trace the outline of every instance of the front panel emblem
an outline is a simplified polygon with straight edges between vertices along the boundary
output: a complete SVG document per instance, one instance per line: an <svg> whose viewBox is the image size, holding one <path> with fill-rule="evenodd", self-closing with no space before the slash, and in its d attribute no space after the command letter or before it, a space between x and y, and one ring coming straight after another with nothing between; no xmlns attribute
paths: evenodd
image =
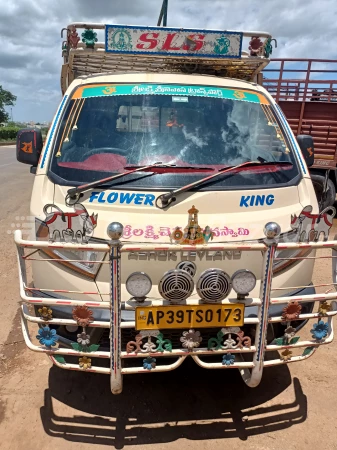
<svg viewBox="0 0 337 450"><path fill-rule="evenodd" d="M181 227L176 227L170 235L171 242L178 244L185 245L191 245L204 244L213 239L214 234L209 226L206 226L203 231L198 222L198 210L193 206L189 211L188 209L188 224L182 231Z"/></svg>

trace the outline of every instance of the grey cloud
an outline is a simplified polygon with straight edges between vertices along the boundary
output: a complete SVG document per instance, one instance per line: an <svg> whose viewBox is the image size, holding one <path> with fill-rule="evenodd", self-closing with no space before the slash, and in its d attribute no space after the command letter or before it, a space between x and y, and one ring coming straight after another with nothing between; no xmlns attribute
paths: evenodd
<svg viewBox="0 0 337 450"><path fill-rule="evenodd" d="M26 66L29 61L29 56L27 55L21 55L6 53L1 50L0 51L0 61L1 67L5 69L12 68L19 68L26 67Z"/></svg>
<svg viewBox="0 0 337 450"><path fill-rule="evenodd" d="M50 120L60 98L59 82L62 59L60 30L72 22L92 22L149 25L156 25L162 0L73 0L0 0L0 37L3 45L0 51L0 83L19 97L13 112L17 119ZM168 26L221 29L266 30L278 39L278 48L273 51L273 57L307 57L336 58L336 52L334 47L337 4L335 0L306 1L300 0L270 0L263 2L256 0L202 0L169 0Z"/></svg>

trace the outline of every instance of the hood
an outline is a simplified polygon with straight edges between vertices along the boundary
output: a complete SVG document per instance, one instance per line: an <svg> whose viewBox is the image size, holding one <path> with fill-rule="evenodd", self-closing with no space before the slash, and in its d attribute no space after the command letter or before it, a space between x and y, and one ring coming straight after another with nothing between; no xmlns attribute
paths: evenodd
<svg viewBox="0 0 337 450"><path fill-rule="evenodd" d="M264 238L263 229L267 222L274 221L280 225L282 233L290 230L291 215L302 210L297 187L230 191L196 192L189 192L179 195L177 203L165 210L158 209L155 205L155 198L164 192L160 192L132 190L97 190L85 193L81 201L88 213L96 219L94 237L108 240L107 227L113 221L119 222L124 226L123 241L146 243L153 242L166 244L170 242L170 235L178 228L183 232L188 228L191 218L189 212L193 208L197 209L192 219L196 220L207 242L230 242L260 239ZM56 185L54 204L65 212L74 209L65 207L64 201L68 187Z"/></svg>
<svg viewBox="0 0 337 450"><path fill-rule="evenodd" d="M274 221L279 224L283 233L291 230L291 215L300 213L303 208L300 200L297 186L268 189L258 189L242 191L189 192L179 196L176 204L165 211L155 207L155 197L165 192L126 190L97 190L85 193L77 207L83 217L77 219L83 230L84 220L87 236L107 240L107 226L114 221L122 223L124 227L122 242L167 244L176 239L179 233L173 234L179 229L181 234L188 233L191 222L199 228L204 242L235 242L255 240L264 238L263 228L267 222ZM131 273L141 271L147 272L151 278L153 286L149 295L154 298L160 298L158 284L166 271L176 268L179 263L190 261L197 265L194 279L198 280L202 272L210 268L220 268L231 276L237 269L248 269L254 273L258 281L252 295L258 295L261 276L262 262L262 252L237 251L225 252L216 251L188 252L169 252L164 250L160 252L151 252L146 254L136 251L122 254L122 299L126 301L130 297L125 287L126 280ZM38 286L59 289L61 284L63 289L78 290L79 277L76 273L46 262L47 278L45 273L33 268L35 280ZM64 206L68 187L54 185L54 204L49 206L49 231L60 226L66 231L72 213L77 209ZM313 263L310 259L299 264L295 270L288 270L274 277L273 287L304 285L310 283ZM81 280L82 291L92 291L94 282L101 295L109 295L110 287L110 270L108 264L103 264L94 280ZM47 215L39 213L38 218L45 222ZM277 291L276 295L285 295L285 291ZM47 197L42 192L41 197ZM68 213L63 218L62 213Z"/></svg>

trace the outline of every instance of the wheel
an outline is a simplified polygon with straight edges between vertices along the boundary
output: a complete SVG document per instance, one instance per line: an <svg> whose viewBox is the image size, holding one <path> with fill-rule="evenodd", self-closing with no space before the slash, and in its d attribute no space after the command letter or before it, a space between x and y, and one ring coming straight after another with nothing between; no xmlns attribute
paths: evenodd
<svg viewBox="0 0 337 450"><path fill-rule="evenodd" d="M336 189L334 183L329 178L328 183L328 189L324 202L320 206L320 212L324 209L329 206L333 206L335 202L336 193ZM311 177L312 181L315 191L319 205L322 198L323 190L325 179L325 177L321 175L315 174L311 174Z"/></svg>

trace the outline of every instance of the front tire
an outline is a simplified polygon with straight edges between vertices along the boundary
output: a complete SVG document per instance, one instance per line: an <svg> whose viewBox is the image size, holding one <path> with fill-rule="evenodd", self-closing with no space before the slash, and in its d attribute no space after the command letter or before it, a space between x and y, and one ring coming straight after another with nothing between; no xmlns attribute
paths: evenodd
<svg viewBox="0 0 337 450"><path fill-rule="evenodd" d="M336 193L336 189L334 184L332 180L328 179L328 188L324 202L320 205L320 211L321 211L329 206L333 206L335 202ZM313 184L317 199L318 203L320 204L323 194L323 190L325 179L325 177L321 175L315 174L311 174L311 179Z"/></svg>

